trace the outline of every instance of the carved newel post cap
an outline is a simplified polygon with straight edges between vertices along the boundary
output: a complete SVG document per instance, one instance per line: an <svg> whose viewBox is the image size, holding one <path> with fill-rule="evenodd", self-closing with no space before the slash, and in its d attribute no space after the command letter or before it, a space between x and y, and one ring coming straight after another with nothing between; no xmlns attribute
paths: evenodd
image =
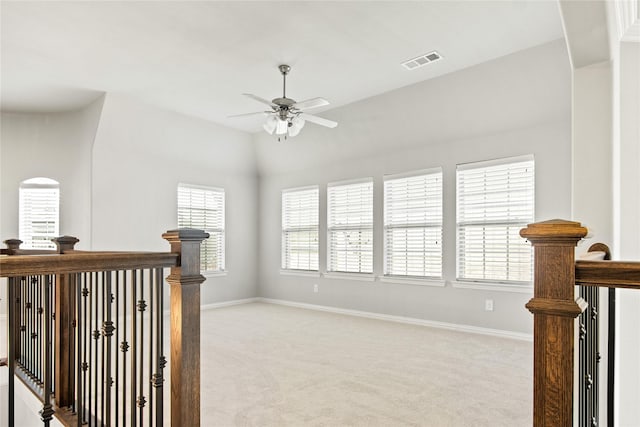
<svg viewBox="0 0 640 427"><path fill-rule="evenodd" d="M8 249L13 250L19 249L20 245L24 242L19 239L8 239L4 241Z"/></svg>
<svg viewBox="0 0 640 427"><path fill-rule="evenodd" d="M533 243L545 241L563 241L576 242L586 236L588 232L587 228L583 227L579 222L570 221L558 219L551 220L530 224L525 228L520 230L520 236L527 239Z"/></svg>
<svg viewBox="0 0 640 427"><path fill-rule="evenodd" d="M63 253L65 251L74 249L75 244L79 242L79 239L75 237L66 235L62 236L52 239L52 241L56 244L59 253Z"/></svg>
<svg viewBox="0 0 640 427"><path fill-rule="evenodd" d="M74 244L79 242L79 239L75 237L64 235L66 236L62 236L52 239L53 242L61 244Z"/></svg>
<svg viewBox="0 0 640 427"><path fill-rule="evenodd" d="M179 228L181 229L169 230L161 236L166 240L170 242L177 241L201 241L207 239L210 235L203 230L188 228Z"/></svg>

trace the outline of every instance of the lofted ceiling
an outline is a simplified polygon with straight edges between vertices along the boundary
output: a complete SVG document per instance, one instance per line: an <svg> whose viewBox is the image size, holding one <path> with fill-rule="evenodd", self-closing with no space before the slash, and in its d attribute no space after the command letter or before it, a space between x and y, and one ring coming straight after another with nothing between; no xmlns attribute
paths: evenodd
<svg viewBox="0 0 640 427"><path fill-rule="evenodd" d="M261 105L240 95L247 92L269 99L281 96L281 77L276 66L285 62L293 67L287 82L287 95L297 100L323 96L332 104L313 111L319 112L432 78L563 37L557 1L533 0L510 1L285 1L120 2L4 1L0 3L1 27L1 107L3 111L26 112L51 112L71 110L85 106L105 92L123 94L162 108L205 119L244 131L258 131L262 118L228 118L229 115L263 110ZM402 61L437 50L444 59L410 72L401 66Z"/></svg>

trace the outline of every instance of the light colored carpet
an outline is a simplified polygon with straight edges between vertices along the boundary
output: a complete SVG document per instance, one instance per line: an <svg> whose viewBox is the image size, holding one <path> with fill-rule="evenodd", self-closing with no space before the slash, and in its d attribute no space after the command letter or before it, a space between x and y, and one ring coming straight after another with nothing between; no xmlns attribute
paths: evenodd
<svg viewBox="0 0 640 427"><path fill-rule="evenodd" d="M253 303L205 311L202 316L202 426L209 426L487 426L532 426L532 343L525 342L280 306L262 303Z"/></svg>

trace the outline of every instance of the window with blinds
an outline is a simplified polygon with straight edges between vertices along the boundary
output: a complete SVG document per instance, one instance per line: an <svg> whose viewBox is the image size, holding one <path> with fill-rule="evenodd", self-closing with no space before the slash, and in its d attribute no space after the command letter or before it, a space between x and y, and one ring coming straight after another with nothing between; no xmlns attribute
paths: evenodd
<svg viewBox="0 0 640 427"><path fill-rule="evenodd" d="M373 273L373 181L369 179L365 181L329 184L327 191L328 216L327 220L328 236L328 264L327 268L329 272L363 273Z"/></svg>
<svg viewBox="0 0 640 427"><path fill-rule="evenodd" d="M282 245L281 268L289 270L297 270L318 271L318 251L319 247L318 238L319 214L319 187L312 187L284 190L282 194Z"/></svg>
<svg viewBox="0 0 640 427"><path fill-rule="evenodd" d="M197 186L193 185L178 184L178 228L193 228L203 230L210 234L209 238L203 241L201 247L201 270L206 271L220 272L225 270L225 193L223 189Z"/></svg>
<svg viewBox="0 0 640 427"><path fill-rule="evenodd" d="M534 221L535 178L533 155L515 158L463 165L457 167L457 223L458 257L458 278L462 280L508 282L528 282L532 280L532 252L530 244L519 236L519 230Z"/></svg>
<svg viewBox="0 0 640 427"><path fill-rule="evenodd" d="M58 182L48 178L32 178L22 182L19 189L19 238L23 243L21 247L27 249L56 249L56 245L50 240L59 236L59 205L60 191Z"/></svg>
<svg viewBox="0 0 640 427"><path fill-rule="evenodd" d="M442 277L442 171L441 169L408 175L384 177L384 274L390 276L408 276L424 278L429 277L438 278Z"/></svg>

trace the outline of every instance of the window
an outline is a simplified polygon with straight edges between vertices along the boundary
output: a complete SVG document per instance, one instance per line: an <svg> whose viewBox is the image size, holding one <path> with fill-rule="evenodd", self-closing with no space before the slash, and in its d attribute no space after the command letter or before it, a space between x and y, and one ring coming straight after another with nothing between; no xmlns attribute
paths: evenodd
<svg viewBox="0 0 640 427"><path fill-rule="evenodd" d="M285 269L318 271L318 231L319 191L317 187L285 190L282 193L282 250L281 267Z"/></svg>
<svg viewBox="0 0 640 427"><path fill-rule="evenodd" d="M409 175L384 177L384 274L391 276L442 277L442 171L438 170Z"/></svg>
<svg viewBox="0 0 640 427"><path fill-rule="evenodd" d="M530 245L519 236L519 230L534 220L534 164L533 155L524 157L461 165L457 169L457 228L458 250L458 278L464 280L510 282L530 282L532 277L532 254Z"/></svg>
<svg viewBox="0 0 640 427"><path fill-rule="evenodd" d="M19 190L19 239L23 241L22 247L26 249L55 249L56 245L50 240L59 236L59 183L52 179L40 177L26 180L21 183Z"/></svg>
<svg viewBox="0 0 640 427"><path fill-rule="evenodd" d="M328 228L328 271L333 272L364 273L373 273L373 181L369 179L365 181L329 184L327 192L328 214L327 224Z"/></svg>
<svg viewBox="0 0 640 427"><path fill-rule="evenodd" d="M203 187L183 184L178 184L178 227L201 229L210 234L209 238L204 241L201 246L201 269L205 271L220 272L225 270L225 193L223 189Z"/></svg>

